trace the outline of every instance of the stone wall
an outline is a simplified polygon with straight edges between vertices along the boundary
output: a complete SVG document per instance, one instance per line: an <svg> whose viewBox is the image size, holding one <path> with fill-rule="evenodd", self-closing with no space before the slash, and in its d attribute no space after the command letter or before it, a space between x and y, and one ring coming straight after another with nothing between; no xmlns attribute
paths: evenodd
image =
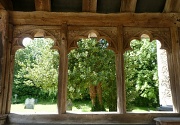
<svg viewBox="0 0 180 125"><path fill-rule="evenodd" d="M160 105L164 106L169 105L173 105L172 102L172 97L170 85L170 80L168 67L167 60L167 54L166 50L162 49L160 49L161 45L161 44L158 40L157 42L157 53L158 69L159 85L159 93Z"/></svg>

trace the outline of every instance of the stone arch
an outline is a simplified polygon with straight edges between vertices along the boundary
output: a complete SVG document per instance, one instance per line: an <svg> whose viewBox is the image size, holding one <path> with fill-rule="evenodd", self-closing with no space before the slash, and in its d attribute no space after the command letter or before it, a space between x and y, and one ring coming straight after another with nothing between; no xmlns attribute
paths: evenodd
<svg viewBox="0 0 180 125"><path fill-rule="evenodd" d="M117 47L114 40L110 37L109 36L107 33L97 30L86 30L88 31L83 31L77 32L74 34L72 35L75 36L71 39L69 39L68 52L69 52L73 49L78 48L77 43L80 39L93 38L96 38L97 40L98 41L102 39L106 39L107 40L109 44L108 49L110 49L114 51L115 52L117 51ZM92 37L91 36L92 34Z"/></svg>
<svg viewBox="0 0 180 125"><path fill-rule="evenodd" d="M160 29L154 28L135 28L131 31L129 31L129 28L127 28L125 29L124 38L124 42L123 46L124 52L128 50L131 50L130 43L133 39L135 39L140 40L142 35L145 34L149 36L150 40L150 42L154 40L159 40L161 44L161 49L165 49L167 52L171 52L172 51L171 48L172 44L171 46L170 32L169 29L163 28L158 28Z"/></svg>

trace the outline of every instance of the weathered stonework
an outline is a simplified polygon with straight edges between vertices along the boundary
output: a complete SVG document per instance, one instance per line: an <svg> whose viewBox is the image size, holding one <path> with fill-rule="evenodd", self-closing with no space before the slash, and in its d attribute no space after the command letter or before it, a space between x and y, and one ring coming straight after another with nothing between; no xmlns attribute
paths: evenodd
<svg viewBox="0 0 180 125"><path fill-rule="evenodd" d="M172 96L170 86L170 80L168 67L167 60L167 54L166 50L162 49L160 49L161 45L159 41L157 41L157 55L158 65L158 69L159 85L159 93L160 105L164 106L169 105L173 105L172 102Z"/></svg>

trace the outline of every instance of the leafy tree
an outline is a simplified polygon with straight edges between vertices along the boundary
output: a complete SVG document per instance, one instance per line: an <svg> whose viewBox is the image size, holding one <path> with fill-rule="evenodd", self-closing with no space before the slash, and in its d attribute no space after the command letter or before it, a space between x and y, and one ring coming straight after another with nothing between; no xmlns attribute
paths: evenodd
<svg viewBox="0 0 180 125"><path fill-rule="evenodd" d="M150 43L148 39L142 39L141 41L135 40L134 39L131 43L131 47L134 51L128 51L124 54L125 64L125 77L126 87L127 101L127 105L130 106L130 104L134 103L135 105L142 106L157 106L158 104L158 85L157 66L157 60L156 45L156 41L154 41Z"/></svg>
<svg viewBox="0 0 180 125"><path fill-rule="evenodd" d="M57 94L58 73L58 64L59 60L58 56L59 54L55 51L49 49L51 48L53 43L52 40L48 39L35 39L29 43L26 47L25 49L18 50L16 53L15 59L14 78L14 85L13 94L17 94L22 97L24 95L23 99L29 97L33 97L37 98L43 95L47 95L42 97L45 97L50 96L55 97Z"/></svg>
<svg viewBox="0 0 180 125"><path fill-rule="evenodd" d="M105 110L104 108L104 104L103 99L108 102L107 98L114 96L115 97L110 99L116 99L116 91L115 91L109 87L111 86L113 88L112 86L116 86L115 77L115 68L114 53L111 51L106 49L108 45L107 41L103 40L102 39L99 43L94 39L82 39L82 40L78 42L78 49L74 50L71 51L68 56L69 60L68 81L68 94L69 98L74 99L76 99L80 97L83 98L83 96L87 96L86 94L88 91L91 98L92 104L92 111L99 111Z"/></svg>
<svg viewBox="0 0 180 125"><path fill-rule="evenodd" d="M94 39L83 39L78 42L78 49L71 51L68 55L69 60L68 65L68 98L73 100L78 99L91 99L92 103L92 110L95 111L100 110L104 110L105 104L109 109L111 111L116 111L117 103L116 83L115 64L115 59L114 54L111 50L107 50L108 44L106 40L101 40L98 42ZM17 51L15 59L14 78L13 95L18 93L18 97L23 100L28 97L33 97L38 98L40 97L45 99L49 98L55 99L57 95L58 72L59 60L59 55L56 51L50 50L53 43L51 40L37 39L27 45L25 49ZM158 87L157 68L156 45L155 41L151 43L146 39L141 41L133 40L131 46L134 51L128 51L124 54L125 66L125 78L126 86L127 104L128 108L133 104L140 106L156 106L158 103Z"/></svg>

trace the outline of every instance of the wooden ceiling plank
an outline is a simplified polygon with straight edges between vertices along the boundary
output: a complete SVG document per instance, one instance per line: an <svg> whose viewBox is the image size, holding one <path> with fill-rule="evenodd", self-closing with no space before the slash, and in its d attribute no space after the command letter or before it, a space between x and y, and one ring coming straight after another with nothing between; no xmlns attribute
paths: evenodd
<svg viewBox="0 0 180 125"><path fill-rule="evenodd" d="M137 0L121 0L121 3L120 12L135 12Z"/></svg>
<svg viewBox="0 0 180 125"><path fill-rule="evenodd" d="M11 1L12 0L0 0L0 8L2 9L9 10L13 10L13 5Z"/></svg>
<svg viewBox="0 0 180 125"><path fill-rule="evenodd" d="M173 1L175 0L166 0L166 1L163 12L168 13L172 11L173 7Z"/></svg>
<svg viewBox="0 0 180 125"><path fill-rule="evenodd" d="M0 9L5 9L3 5L0 3Z"/></svg>
<svg viewBox="0 0 180 125"><path fill-rule="evenodd" d="M166 13L170 13L173 12L177 13L180 12L180 0L166 0L165 7L164 6L164 11L162 12Z"/></svg>
<svg viewBox="0 0 180 125"><path fill-rule="evenodd" d="M174 12L175 12L179 13L180 11L180 0L176 0L176 3L174 4L175 8L174 6Z"/></svg>
<svg viewBox="0 0 180 125"><path fill-rule="evenodd" d="M97 0L91 0L90 5L90 12L94 12L94 14L97 10Z"/></svg>
<svg viewBox="0 0 180 125"><path fill-rule="evenodd" d="M35 5L36 11L46 11L50 12L51 10L51 0L35 0Z"/></svg>
<svg viewBox="0 0 180 125"><path fill-rule="evenodd" d="M82 11L85 12L91 12L95 13L97 9L97 0L83 0L83 2L81 3L83 3L82 7Z"/></svg>
<svg viewBox="0 0 180 125"><path fill-rule="evenodd" d="M89 4L90 0L83 0L82 3L83 4L82 7L82 11L85 12L89 12L90 8L89 10Z"/></svg>

